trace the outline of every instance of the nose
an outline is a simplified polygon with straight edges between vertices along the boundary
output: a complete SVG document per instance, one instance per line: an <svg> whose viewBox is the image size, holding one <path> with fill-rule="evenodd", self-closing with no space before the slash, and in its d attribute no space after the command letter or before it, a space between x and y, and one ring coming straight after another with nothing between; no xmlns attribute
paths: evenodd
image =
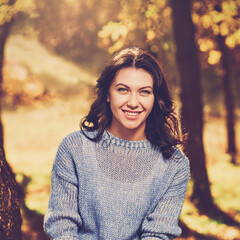
<svg viewBox="0 0 240 240"><path fill-rule="evenodd" d="M132 94L129 95L128 102L127 103L128 107L133 108L131 109L136 108L137 108L139 104L139 100L137 94L132 93Z"/></svg>

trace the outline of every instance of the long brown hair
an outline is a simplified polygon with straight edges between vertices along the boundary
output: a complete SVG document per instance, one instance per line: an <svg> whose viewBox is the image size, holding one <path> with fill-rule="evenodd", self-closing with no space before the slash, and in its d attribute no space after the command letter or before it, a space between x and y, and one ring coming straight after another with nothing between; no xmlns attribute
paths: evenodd
<svg viewBox="0 0 240 240"><path fill-rule="evenodd" d="M90 138L83 130L84 135L93 141L99 141L102 137L104 130L111 124L112 118L112 114L109 103L107 101L107 97L110 85L118 72L124 68L133 67L143 69L149 73L152 77L154 82L153 87L153 91L155 98L155 100L153 108L147 119L146 124L145 133L147 138L152 144L160 149L165 157L168 158L173 154L173 146L175 146L182 143L180 139L178 123L174 110L173 101L166 83L166 81L162 70L155 58L147 52L137 48L128 48L121 51L115 55L105 67L101 75L97 81L96 89L97 97L91 106L89 113L83 120L81 126L81 130L85 129L89 131L93 131L97 130L97 134L94 138Z"/></svg>

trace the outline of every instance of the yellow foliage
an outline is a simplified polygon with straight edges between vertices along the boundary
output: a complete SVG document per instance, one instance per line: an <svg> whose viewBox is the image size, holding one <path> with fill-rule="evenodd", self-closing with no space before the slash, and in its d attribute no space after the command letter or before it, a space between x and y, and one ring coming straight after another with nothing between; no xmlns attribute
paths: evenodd
<svg viewBox="0 0 240 240"><path fill-rule="evenodd" d="M220 30L219 29L218 25L214 24L213 23L212 28L214 35L218 35Z"/></svg>
<svg viewBox="0 0 240 240"><path fill-rule="evenodd" d="M148 41L152 41L154 38L155 40L156 34L153 30L149 29L151 30L148 30L147 35L147 39Z"/></svg>
<svg viewBox="0 0 240 240"><path fill-rule="evenodd" d="M192 20L194 24L198 24L200 21L200 16L198 14L194 13L192 15Z"/></svg>
<svg viewBox="0 0 240 240"><path fill-rule="evenodd" d="M118 50L123 47L125 40L126 37L129 31L129 29L120 22L112 22L113 21L110 22L102 28L102 30L98 32L98 36L101 40L101 42L99 45L105 48L108 48L109 53L112 53ZM111 47L110 46L112 42L115 42Z"/></svg>
<svg viewBox="0 0 240 240"><path fill-rule="evenodd" d="M229 46L227 47L233 48L238 44L240 44L240 29L238 29L235 33L231 35L226 38L226 44Z"/></svg>
<svg viewBox="0 0 240 240"><path fill-rule="evenodd" d="M233 35L238 45L239 43L240 45L240 29L239 29L233 34L235 35Z"/></svg>
<svg viewBox="0 0 240 240"><path fill-rule="evenodd" d="M117 41L113 46L111 46L108 50L111 55L112 54L117 51L121 49L124 45L124 41L122 40Z"/></svg>
<svg viewBox="0 0 240 240"><path fill-rule="evenodd" d="M212 40L208 39L199 39L198 42L199 47L202 52L206 52L213 49L214 47L214 42Z"/></svg>
<svg viewBox="0 0 240 240"><path fill-rule="evenodd" d="M222 55L220 51L212 50L209 52L208 63L212 65L219 63L217 62L219 62Z"/></svg>
<svg viewBox="0 0 240 240"><path fill-rule="evenodd" d="M162 1L156 0L152 0L151 2L153 3L149 4L148 5L146 13L145 11L145 16L146 18L150 18L157 19L159 14L159 10L164 8L166 9L170 9L170 7L166 7L166 0L160 0Z"/></svg>
<svg viewBox="0 0 240 240"><path fill-rule="evenodd" d="M7 22L11 21L12 17L18 12L32 12L35 8L35 0L16 0L15 4L11 5L8 4L9 1L7 0L1 0L0 13L0 25L2 25Z"/></svg>
<svg viewBox="0 0 240 240"><path fill-rule="evenodd" d="M225 41L226 45L230 48L234 48L236 45L236 41L233 35L232 35L228 37L227 37Z"/></svg>
<svg viewBox="0 0 240 240"><path fill-rule="evenodd" d="M1 6L0 7L0 25L4 25L3 24L10 21L13 15L13 6L7 5L3 5Z"/></svg>
<svg viewBox="0 0 240 240"><path fill-rule="evenodd" d="M198 25L205 29L211 30L215 36L220 34L226 38L226 43L230 48L234 48L238 44L240 44L240 35L239 31L240 27L240 21L238 13L240 6L240 0L236 0L234 1L230 0L226 0L221 2L221 12L214 9L215 4L211 1L206 5L199 1L193 3L193 8L195 11L192 15L193 22ZM207 44L205 40L203 40L199 42L198 41L201 51L205 52L214 49ZM215 64L215 62L218 62L218 55L211 53L211 56L209 58L209 64ZM202 16L198 12L205 12Z"/></svg>
<svg viewBox="0 0 240 240"><path fill-rule="evenodd" d="M199 9L203 7L203 3L199 1L194 1L193 4L193 9Z"/></svg>
<svg viewBox="0 0 240 240"><path fill-rule="evenodd" d="M170 18L172 13L172 11L170 7L166 7L163 11L163 17L166 18Z"/></svg>
<svg viewBox="0 0 240 240"><path fill-rule="evenodd" d="M167 1L165 0L160 0L162 1L156 0L152 0L151 2L161 8L163 8L166 4Z"/></svg>
<svg viewBox="0 0 240 240"><path fill-rule="evenodd" d="M202 24L205 29L209 28L211 26L212 22L212 20L210 16L208 15L203 15L201 19Z"/></svg>
<svg viewBox="0 0 240 240"><path fill-rule="evenodd" d="M99 30L98 37L103 39L106 38L111 38L112 41L116 41L121 37L125 37L127 35L128 31L128 30L125 26L120 23L110 21L107 25L106 24L100 32Z"/></svg>
<svg viewBox="0 0 240 240"><path fill-rule="evenodd" d="M210 13L210 18L212 19L214 23L219 23L225 20L225 14L221 12L216 11L214 10L215 11L210 11L209 15Z"/></svg>
<svg viewBox="0 0 240 240"><path fill-rule="evenodd" d="M238 13L238 7L235 1L226 1L228 2L223 2L222 5L222 9L225 14L229 16L233 16L232 17L237 15Z"/></svg>
<svg viewBox="0 0 240 240"><path fill-rule="evenodd" d="M152 18L153 16L158 14L158 10L157 6L153 4L149 4L148 7L147 11L145 13L145 17L148 18Z"/></svg>
<svg viewBox="0 0 240 240"><path fill-rule="evenodd" d="M35 4L34 0L17 0L15 4L15 7L17 11L26 11L33 10L35 6Z"/></svg>
<svg viewBox="0 0 240 240"><path fill-rule="evenodd" d="M225 36L229 34L229 27L227 23L226 22L222 22L220 26L220 34L223 36Z"/></svg>

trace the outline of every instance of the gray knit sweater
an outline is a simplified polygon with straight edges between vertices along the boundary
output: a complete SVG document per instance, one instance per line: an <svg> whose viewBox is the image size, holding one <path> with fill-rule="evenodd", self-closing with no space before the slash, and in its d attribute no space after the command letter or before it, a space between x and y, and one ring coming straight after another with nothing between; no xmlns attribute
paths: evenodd
<svg viewBox="0 0 240 240"><path fill-rule="evenodd" d="M52 170L51 194L47 211L45 216L44 225L45 232L54 240L137 240L141 239L148 240L171 239L180 235L181 230L178 226L178 221L185 196L189 175L189 163L187 157L177 148L170 159L165 159L159 150L147 140L139 141L129 141L117 138L105 131L101 140L96 143L85 137L80 130L67 136L60 144ZM90 136L96 133L86 132Z"/></svg>

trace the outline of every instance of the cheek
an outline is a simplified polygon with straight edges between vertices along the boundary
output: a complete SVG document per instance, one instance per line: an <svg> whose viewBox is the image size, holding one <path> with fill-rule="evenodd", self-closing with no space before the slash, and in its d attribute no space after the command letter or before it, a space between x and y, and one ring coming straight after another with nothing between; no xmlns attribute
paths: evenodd
<svg viewBox="0 0 240 240"><path fill-rule="evenodd" d="M109 98L109 102L110 106L112 112L116 111L120 106L121 105L120 100L120 99L113 95L114 96L110 96Z"/></svg>
<svg viewBox="0 0 240 240"><path fill-rule="evenodd" d="M149 99L145 102L145 106L148 110L152 110L152 109L154 105L154 97L153 97Z"/></svg>
<svg viewBox="0 0 240 240"><path fill-rule="evenodd" d="M119 107L123 105L127 100L127 97L123 95L117 94L112 94L111 96L110 94L109 101L113 107Z"/></svg>

